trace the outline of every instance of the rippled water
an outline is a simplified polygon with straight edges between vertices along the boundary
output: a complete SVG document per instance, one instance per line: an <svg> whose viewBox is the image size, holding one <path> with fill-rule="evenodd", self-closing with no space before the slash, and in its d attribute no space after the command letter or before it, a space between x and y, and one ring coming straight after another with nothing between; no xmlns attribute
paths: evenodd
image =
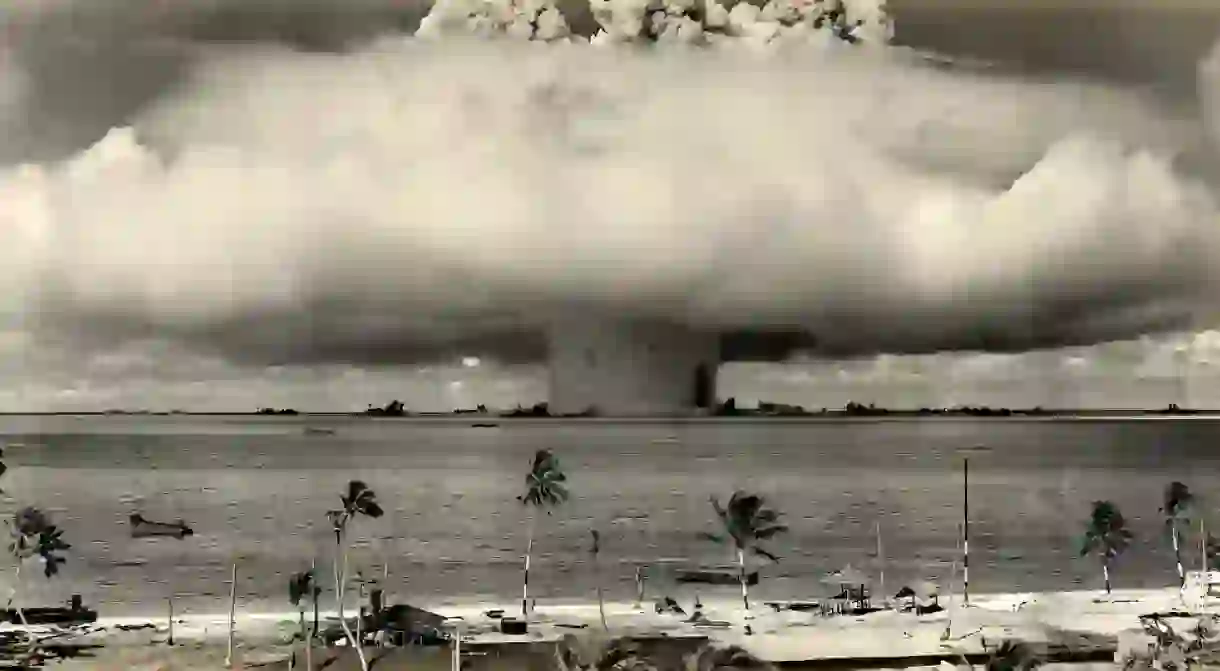
<svg viewBox="0 0 1220 671"><path fill-rule="evenodd" d="M159 610L171 594L181 610L221 612L226 606L229 565L236 557L243 605L284 608L286 574L308 567L312 557L325 569L334 539L324 516L350 478L365 479L387 507L386 518L356 523L361 542L351 560L379 577L387 560L392 591L420 599L498 594L508 606L519 593L524 514L516 497L533 449L556 449L570 475L574 498L568 505L540 523L531 588L539 599L579 599L593 593L586 553L589 527L601 529L603 572L611 598L631 598L635 562L681 557L718 564L730 560L728 551L697 538L700 531L714 530L708 498L745 487L768 495L784 513L792 533L772 546L782 562L764 567L760 598L812 596L820 591L819 576L850 561L862 568L874 566L875 524L881 523L888 585L923 576L948 582L961 514L961 449L984 444L990 451L971 454L971 589L1005 591L1097 586L1097 562L1076 557L1080 529L1092 499L1113 499L1128 516L1137 541L1113 572L1120 587L1152 587L1172 582L1175 570L1158 513L1162 488L1170 479L1182 479L1206 497L1220 475L1220 423L1213 421L1095 421L965 420L643 423L579 422L507 422L500 428L471 428L467 423L340 418L0 417L0 441L9 443L6 512L20 500L52 510L74 546L64 576L48 583L40 577L22 584L22 600L57 601L76 591L107 613ZM130 539L127 515L137 510L152 520L185 518L197 532L188 539ZM334 426L334 436L304 435L305 426Z"/></svg>

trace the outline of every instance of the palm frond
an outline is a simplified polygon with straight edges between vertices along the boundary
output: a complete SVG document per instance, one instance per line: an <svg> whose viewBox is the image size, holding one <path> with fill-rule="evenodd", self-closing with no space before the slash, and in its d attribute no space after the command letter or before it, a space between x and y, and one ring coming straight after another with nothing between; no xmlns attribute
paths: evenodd
<svg viewBox="0 0 1220 671"><path fill-rule="evenodd" d="M779 557L763 548L753 544L750 549L753 553L764 557L773 562L779 563Z"/></svg>
<svg viewBox="0 0 1220 671"><path fill-rule="evenodd" d="M349 516L364 515L373 518L379 518L385 513L376 500L375 492L364 482L359 480L353 480L348 482L348 492L346 496L342 496L343 509Z"/></svg>
<svg viewBox="0 0 1220 671"><path fill-rule="evenodd" d="M313 579L313 570L307 570L293 575L289 582L289 599L291 604L298 607L304 599L310 596L314 593Z"/></svg>
<svg viewBox="0 0 1220 671"><path fill-rule="evenodd" d="M1165 488L1163 506L1161 510L1169 519L1183 517L1194 502L1194 495L1184 483L1177 481L1173 481Z"/></svg>
<svg viewBox="0 0 1220 671"><path fill-rule="evenodd" d="M787 526L779 522L780 516L779 512L767 506L766 500L762 496L737 490L730 497L727 506L722 506L714 496L709 499L725 533L742 549L748 549L754 546L760 541L768 540L788 531Z"/></svg>
<svg viewBox="0 0 1220 671"><path fill-rule="evenodd" d="M1091 552L1100 552L1103 556L1111 558L1116 557L1128 547L1133 536L1126 524L1121 512L1116 505L1108 501L1094 501L1089 520L1086 527L1085 540L1082 550L1082 556Z"/></svg>
<svg viewBox="0 0 1220 671"><path fill-rule="evenodd" d="M786 533L790 530L785 524L774 524L772 525L756 529L754 535L757 540L768 540L778 535Z"/></svg>
<svg viewBox="0 0 1220 671"><path fill-rule="evenodd" d="M517 498L524 504L539 507L557 506L567 501L570 495L564 484L566 479L557 459L549 450L542 449L537 451L533 459L531 468L525 477L526 493Z"/></svg>
<svg viewBox="0 0 1220 671"><path fill-rule="evenodd" d="M698 532L698 537L704 540L708 540L720 544L726 543L728 539L725 536L708 532Z"/></svg>

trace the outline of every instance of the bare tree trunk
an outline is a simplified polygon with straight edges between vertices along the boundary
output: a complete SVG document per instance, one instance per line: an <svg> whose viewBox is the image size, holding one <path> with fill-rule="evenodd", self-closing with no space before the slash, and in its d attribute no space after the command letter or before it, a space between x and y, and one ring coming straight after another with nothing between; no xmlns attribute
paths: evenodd
<svg viewBox="0 0 1220 671"><path fill-rule="evenodd" d="M305 631L305 610L301 611L301 633L305 638L305 671L314 671L314 640L317 636L317 625L314 626L314 631L308 632ZM314 608L317 609L317 601L315 601Z"/></svg>
<svg viewBox="0 0 1220 671"><path fill-rule="evenodd" d="M348 564L348 549L346 533L344 531L340 545L341 557L335 559L335 573L337 608L340 625L349 644L354 647L361 666L362 671L368 671L368 663L361 645L351 630L344 615L345 588Z"/></svg>
<svg viewBox="0 0 1220 671"><path fill-rule="evenodd" d="M536 513L531 510L528 524L528 532L527 549L524 557L522 611L522 618L527 620L529 613L529 576L535 527Z"/></svg>
<svg viewBox="0 0 1220 671"><path fill-rule="evenodd" d="M306 671L312 671L312 666L309 659L310 640L309 640L304 608L298 608L298 619L301 639L305 647L302 652L306 659ZM295 660L295 650L294 653L289 660ZM291 669L294 664L290 664Z"/></svg>
<svg viewBox="0 0 1220 671"><path fill-rule="evenodd" d="M1177 521L1173 519L1171 530L1172 541L1176 564L1177 571L1179 579L1179 586L1181 590L1185 590L1185 581L1184 568L1182 563L1179 536L1179 531Z"/></svg>
<svg viewBox="0 0 1220 671"><path fill-rule="evenodd" d="M237 574L237 564L233 563L231 573L231 580L230 603L228 623L227 650L225 665L231 668L233 662L235 615L236 584Z"/></svg>
<svg viewBox="0 0 1220 671"><path fill-rule="evenodd" d="M603 627L603 631L608 631L608 626L605 613L604 602L604 593L601 580L599 560L596 553L592 558L594 577L598 601L600 619Z"/></svg>
<svg viewBox="0 0 1220 671"><path fill-rule="evenodd" d="M313 608L313 617L312 628L310 634L310 646L312 646L312 642L317 639L319 626L319 610L318 597L320 590L316 584L318 577L316 570L316 558L311 560L311 589L313 590L310 596Z"/></svg>
<svg viewBox="0 0 1220 671"><path fill-rule="evenodd" d="M748 594L748 584L746 572L745 554L743 548L737 548L737 556L739 567L739 578L741 589L743 604L747 614L750 609Z"/></svg>
<svg viewBox="0 0 1220 671"><path fill-rule="evenodd" d="M358 612L356 622L356 639L361 647L363 643L363 622L365 593L364 584L362 580L358 587L358 604L357 602Z"/></svg>
<svg viewBox="0 0 1220 671"><path fill-rule="evenodd" d="M1103 559L1102 565L1105 590L1107 595L1111 595L1112 591L1109 570L1109 559Z"/></svg>
<svg viewBox="0 0 1220 671"><path fill-rule="evenodd" d="M174 617L173 598L171 597L167 599L168 605L168 636L167 643L170 647L174 645Z"/></svg>
<svg viewBox="0 0 1220 671"><path fill-rule="evenodd" d="M22 570L22 565L19 559L16 567L7 607L13 609L20 583ZM23 626L29 626L28 622L25 617L24 610L18 602L15 608L19 619Z"/></svg>

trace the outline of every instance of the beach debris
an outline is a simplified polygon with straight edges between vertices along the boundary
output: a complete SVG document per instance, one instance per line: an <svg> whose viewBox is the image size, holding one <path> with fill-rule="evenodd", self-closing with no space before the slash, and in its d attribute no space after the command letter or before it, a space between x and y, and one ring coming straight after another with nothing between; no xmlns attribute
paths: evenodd
<svg viewBox="0 0 1220 671"><path fill-rule="evenodd" d="M715 585L735 585L740 584L739 570L735 567L710 567L695 569L676 569L674 573L676 582ZM755 587L759 581L759 572L755 570L746 573L746 585Z"/></svg>
<svg viewBox="0 0 1220 671"><path fill-rule="evenodd" d="M671 597L667 596L656 603L656 613L660 614L665 613L669 613L681 615L686 615L686 612L681 607L677 601Z"/></svg>
<svg viewBox="0 0 1220 671"><path fill-rule="evenodd" d="M500 633L510 635L525 635L528 630L527 620L515 618L507 617L500 620Z"/></svg>
<svg viewBox="0 0 1220 671"><path fill-rule="evenodd" d="M498 619L503 617L505 611L502 609L492 609L484 612L484 615L490 618L494 619Z"/></svg>
<svg viewBox="0 0 1220 671"><path fill-rule="evenodd" d="M132 538L167 537L181 539L194 534L193 529L180 519L171 523L157 522L146 519L138 513L134 513L129 516Z"/></svg>

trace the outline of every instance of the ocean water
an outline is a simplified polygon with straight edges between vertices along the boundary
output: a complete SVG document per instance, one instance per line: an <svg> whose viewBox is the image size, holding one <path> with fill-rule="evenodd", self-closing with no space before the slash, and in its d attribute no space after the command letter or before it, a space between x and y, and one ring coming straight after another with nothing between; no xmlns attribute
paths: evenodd
<svg viewBox="0 0 1220 671"><path fill-rule="evenodd" d="M73 545L63 575L49 581L28 570L16 596L23 604L58 602L77 592L107 615L163 612L171 595L179 612L221 612L227 608L229 566L239 564L238 595L242 608L287 608L287 576L316 562L323 577L330 575L334 536L325 517L351 478L368 481L387 511L385 518L355 522L352 566L378 578L387 564L388 588L397 598L431 602L493 597L509 608L519 601L526 512L516 499L535 448L555 449L569 475L573 499L538 523L530 591L539 600L580 600L593 595L593 572L588 561L589 529L602 532L601 573L609 598L633 599L636 565L683 557L700 564L729 564L732 552L698 537L716 528L708 499L741 488L765 494L783 514L791 532L770 545L780 563L757 562L763 581L753 592L759 599L813 597L825 591L821 576L848 563L875 574L884 565L888 591L921 577L949 585L962 514L962 453L978 445L988 450L970 452L971 590L978 591L1101 588L1097 559L1078 557L1079 537L1092 500L1112 499L1127 516L1136 541L1112 571L1116 587L1156 587L1176 580L1172 554L1159 509L1163 487L1175 478L1190 484L1211 514L1220 473L1220 422L1209 420L1080 421L935 419L886 421L706 422L510 421L497 428L473 428L468 421L170 416L166 417L0 417L0 441L9 445L0 512L9 515L19 502L49 510ZM197 533L185 539L131 539L127 516L134 511L156 520L186 519ZM1185 555L1189 568L1199 563L1197 539L1191 534ZM335 435L306 435L305 426L335 428ZM691 590L655 584L651 587L688 598ZM883 542L882 560L876 554L878 524Z"/></svg>

